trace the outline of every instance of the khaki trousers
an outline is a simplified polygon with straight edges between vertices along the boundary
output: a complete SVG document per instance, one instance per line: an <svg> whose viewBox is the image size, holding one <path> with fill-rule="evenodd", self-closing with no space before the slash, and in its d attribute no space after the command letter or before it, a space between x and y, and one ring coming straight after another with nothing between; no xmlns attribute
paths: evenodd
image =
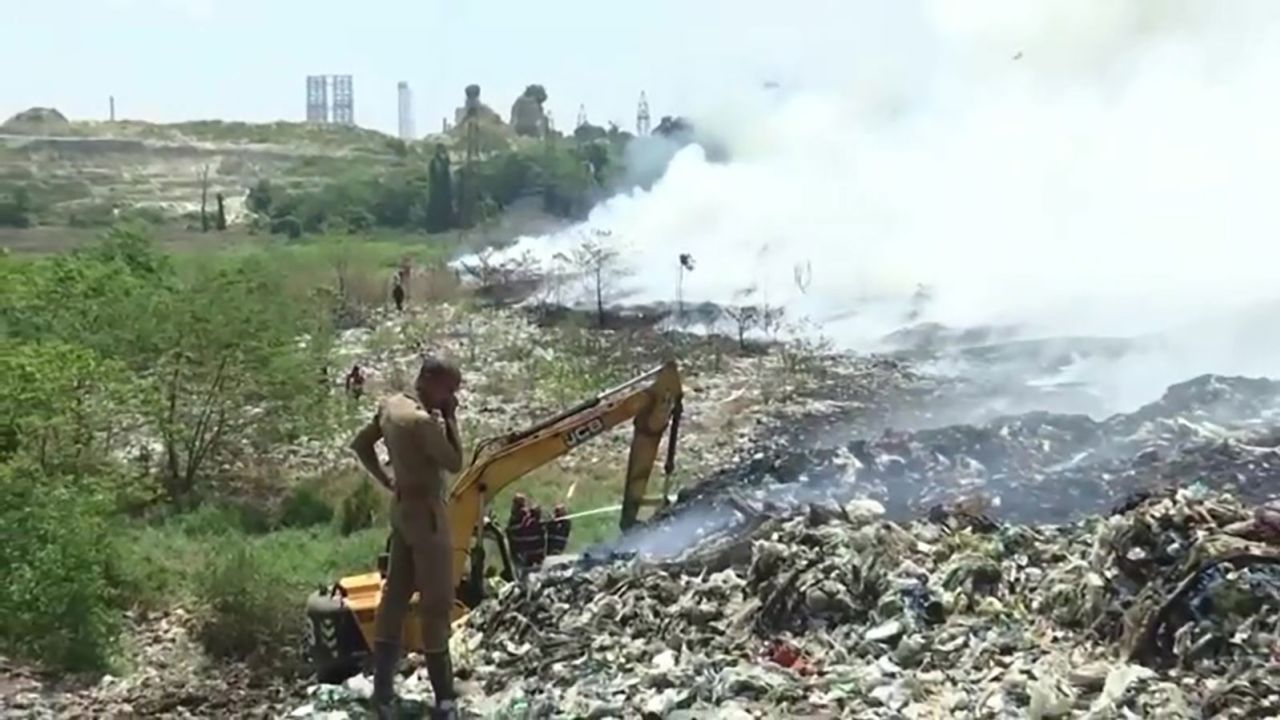
<svg viewBox="0 0 1280 720"><path fill-rule="evenodd" d="M387 576L377 614L375 630L376 641L397 643L401 640L403 625L414 591L419 593L418 608L424 653L447 651L451 627L450 619L454 597L451 539L441 508L411 508L403 506L394 508ZM412 528L409 532L403 531L404 526Z"/></svg>

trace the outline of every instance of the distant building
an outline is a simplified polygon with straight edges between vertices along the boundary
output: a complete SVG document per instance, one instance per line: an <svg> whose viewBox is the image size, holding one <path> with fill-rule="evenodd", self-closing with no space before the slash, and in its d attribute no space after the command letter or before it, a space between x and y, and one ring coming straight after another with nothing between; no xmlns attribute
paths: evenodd
<svg viewBox="0 0 1280 720"><path fill-rule="evenodd" d="M354 126L354 96L352 75L314 75L307 77L307 95L306 116L307 122L318 124L333 124Z"/></svg>
<svg viewBox="0 0 1280 720"><path fill-rule="evenodd" d="M399 136L402 140L408 141L414 139L416 135L414 123L412 92L407 82L402 81L398 83L398 102Z"/></svg>
<svg viewBox="0 0 1280 720"><path fill-rule="evenodd" d="M339 125L354 126L354 97L352 75L339 75L332 78L333 88L333 105L332 122Z"/></svg>
<svg viewBox="0 0 1280 720"><path fill-rule="evenodd" d="M328 89L327 76L307 76L307 95L306 118L308 123L327 124L329 120Z"/></svg>

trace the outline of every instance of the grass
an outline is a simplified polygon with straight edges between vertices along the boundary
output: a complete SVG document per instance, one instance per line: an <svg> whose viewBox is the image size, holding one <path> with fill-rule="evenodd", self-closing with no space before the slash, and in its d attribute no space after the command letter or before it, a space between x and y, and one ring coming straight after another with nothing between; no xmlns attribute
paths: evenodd
<svg viewBox="0 0 1280 720"><path fill-rule="evenodd" d="M344 537L334 522L309 528L264 529L247 520L234 508L223 506L207 506L191 513L155 523L129 525L122 532L120 546L125 574L130 580L130 594L142 608L161 609L176 604L199 602L200 581L217 559L226 555L229 549L244 546L270 564L279 566L285 587L280 590L290 595L300 608L305 599L305 592L340 575L363 570L373 564L385 538L385 529L374 527Z"/></svg>

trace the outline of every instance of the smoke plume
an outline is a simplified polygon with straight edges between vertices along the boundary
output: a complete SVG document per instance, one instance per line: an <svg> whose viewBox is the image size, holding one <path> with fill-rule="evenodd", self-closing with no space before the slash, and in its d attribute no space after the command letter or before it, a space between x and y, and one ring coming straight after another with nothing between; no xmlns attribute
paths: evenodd
<svg viewBox="0 0 1280 720"><path fill-rule="evenodd" d="M1271 332L1279 305L1280 205L1272 199L1280 185L1280 95L1280 4L1266 1L1201 2L1170 0L935 0L886 16L884 2L823 6L876 43L831 37L832 17L811 13L812 36L804 36L826 60L819 71L782 80L782 89L699 108L693 119L730 143L732 162L711 164L696 145L679 151L654 187L614 198L596 209L586 225L608 229L637 273L630 279L637 298L659 300L674 297L680 252L692 253L698 266L684 277L685 301L734 302L743 288L755 287L754 301L786 306L789 317L807 317L847 349L875 350L886 333L901 327L918 288L930 293L919 319L957 327L1012 326L1024 337L1093 336L1138 338L1142 343L1131 354L1074 365L1069 372L1102 387L1117 410L1157 397L1164 386L1202 372L1266 374L1280 372L1280 335ZM518 247L548 256L578 241L579 229L524 241Z"/></svg>

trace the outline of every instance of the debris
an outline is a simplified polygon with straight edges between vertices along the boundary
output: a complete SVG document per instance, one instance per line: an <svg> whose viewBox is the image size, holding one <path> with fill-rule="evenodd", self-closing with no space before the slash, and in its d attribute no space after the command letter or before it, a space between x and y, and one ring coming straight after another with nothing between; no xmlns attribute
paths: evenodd
<svg viewBox="0 0 1280 720"><path fill-rule="evenodd" d="M797 511L756 527L747 539L752 554L710 574L704 568L630 560L550 569L531 576L528 591L510 588L469 616L454 641L471 651L458 661L479 683L473 702L494 706L518 696L561 717L722 717L730 697L745 716L830 716L938 718L1019 717L1195 717L1187 708L1220 707L1242 715L1280 712L1280 674L1273 653L1280 636L1280 582L1265 573L1247 578L1240 553L1246 542L1223 531L1253 512L1225 494L1173 491L1150 496L1123 513L1057 526L1004 525L990 533L965 528L946 534L928 520L895 523ZM1173 638L1174 669L1117 660L1117 653L1139 642L1154 617L1162 618L1161 632ZM502 619L517 616L530 620L541 631L541 642L524 642L525 626ZM1161 602L1174 597L1178 611L1161 611Z"/></svg>

